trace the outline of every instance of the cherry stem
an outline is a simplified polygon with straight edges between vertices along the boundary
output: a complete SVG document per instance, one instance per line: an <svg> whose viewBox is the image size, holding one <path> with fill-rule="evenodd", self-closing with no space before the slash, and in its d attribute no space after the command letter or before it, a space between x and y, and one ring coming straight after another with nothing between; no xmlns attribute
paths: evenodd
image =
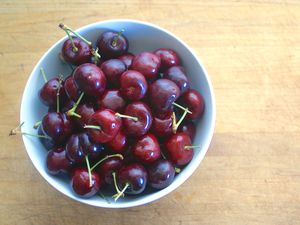
<svg viewBox="0 0 300 225"><path fill-rule="evenodd" d="M176 124L176 121L174 126L174 121L173 119L172 130L174 134L175 134L180 124L181 124L188 112L187 113L187 109L186 109L180 119ZM174 117L175 113L173 111L173 118L176 118Z"/></svg>
<svg viewBox="0 0 300 225"><path fill-rule="evenodd" d="M70 32L74 34L75 36L79 38L87 44L91 46L92 46L92 43L91 42L87 40L77 32L73 30L67 26L61 23L60 22L59 27L65 31L66 32Z"/></svg>
<svg viewBox="0 0 300 225"><path fill-rule="evenodd" d="M51 139L50 137L43 135L31 134L26 132L22 132L21 129L22 125L23 127L24 122L23 122L20 124L15 128L10 131L9 136L20 134L24 135L29 136L40 138Z"/></svg>
<svg viewBox="0 0 300 225"><path fill-rule="evenodd" d="M177 167L174 168L176 173L180 173L181 171L181 169Z"/></svg>
<svg viewBox="0 0 300 225"><path fill-rule="evenodd" d="M44 70L41 66L40 71L43 77L45 84L47 82L47 78L45 74Z"/></svg>
<svg viewBox="0 0 300 225"><path fill-rule="evenodd" d="M80 115L76 113L75 112L82 99L84 95L84 92L81 93L81 94L74 105L69 111L68 109L67 115L70 116L75 116L79 118L81 118L81 115Z"/></svg>
<svg viewBox="0 0 300 225"><path fill-rule="evenodd" d="M126 184L122 190L118 193L114 195L113 196L113 197L115 201L115 202L122 196L124 196L124 193L126 189L127 189L130 184L128 183L126 183Z"/></svg>
<svg viewBox="0 0 300 225"><path fill-rule="evenodd" d="M191 150L189 149L199 148L202 146L198 145L196 146L185 146L184 149Z"/></svg>
<svg viewBox="0 0 300 225"><path fill-rule="evenodd" d="M101 130L101 127L96 125L84 125L83 129L84 128L95 129Z"/></svg>
<svg viewBox="0 0 300 225"><path fill-rule="evenodd" d="M35 123L33 127L34 129L38 129L42 122L43 121L39 121Z"/></svg>
<svg viewBox="0 0 300 225"><path fill-rule="evenodd" d="M193 114L192 113L189 109L182 106L174 102L172 104L177 107L183 110L188 112L189 114Z"/></svg>
<svg viewBox="0 0 300 225"><path fill-rule="evenodd" d="M176 125L176 115L174 111L172 114L172 130L175 135L177 130Z"/></svg>
<svg viewBox="0 0 300 225"><path fill-rule="evenodd" d="M87 155L86 154L85 158L87 166L89 177L89 187L92 187L92 177L90 165L89 160Z"/></svg>
<svg viewBox="0 0 300 225"><path fill-rule="evenodd" d="M124 118L131 119L137 122L138 120L138 118L136 117L125 115L118 113L115 114L115 115L120 118Z"/></svg>
<svg viewBox="0 0 300 225"><path fill-rule="evenodd" d="M59 77L59 87L58 87L56 96L57 100L56 112L59 113L59 107L60 103L59 99L60 91L62 85L62 81L63 79L61 74Z"/></svg>
<svg viewBox="0 0 300 225"><path fill-rule="evenodd" d="M124 159L122 155L120 154L115 154L111 155L108 155L103 158L96 163L96 164L91 167L91 171L93 171L98 165L104 161L109 158L116 157L118 157L122 159L123 160Z"/></svg>
<svg viewBox="0 0 300 225"><path fill-rule="evenodd" d="M116 179L116 174L114 171L112 174L114 182L115 190L116 188L117 193L120 193L121 192L118 187Z"/></svg>
<svg viewBox="0 0 300 225"><path fill-rule="evenodd" d="M162 158L166 160L166 157L162 151L161 150L161 154Z"/></svg>
<svg viewBox="0 0 300 225"><path fill-rule="evenodd" d="M126 29L121 29L115 37L112 43L112 46L115 47L116 47L117 43L117 42L119 38L125 30Z"/></svg>
<svg viewBox="0 0 300 225"><path fill-rule="evenodd" d="M91 52L94 57L94 63L97 64L99 60L101 57L101 56L98 52L99 50L97 46L96 51L93 47L91 51Z"/></svg>

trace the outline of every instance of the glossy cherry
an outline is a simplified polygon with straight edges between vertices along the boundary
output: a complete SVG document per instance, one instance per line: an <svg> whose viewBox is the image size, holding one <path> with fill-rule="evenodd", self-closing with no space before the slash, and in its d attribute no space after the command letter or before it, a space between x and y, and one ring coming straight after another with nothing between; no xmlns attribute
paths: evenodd
<svg viewBox="0 0 300 225"><path fill-rule="evenodd" d="M115 58L127 52L129 46L128 45L128 41L126 37L122 34L120 32L110 31L105 31L107 32L103 32L97 41L97 47L98 47L102 57L107 58L105 59Z"/></svg>
<svg viewBox="0 0 300 225"><path fill-rule="evenodd" d="M76 163L81 163L85 160L85 156L87 156L92 160L96 160L104 150L104 146L102 144L98 144L91 142L89 136L84 132L77 134L73 134L68 140L66 144L66 151L68 158Z"/></svg>
<svg viewBox="0 0 300 225"><path fill-rule="evenodd" d="M38 135L50 137L48 138L39 138L40 141L46 149L46 150L50 150L54 148L56 144L55 141L44 132L41 125L38 128Z"/></svg>
<svg viewBox="0 0 300 225"><path fill-rule="evenodd" d="M74 164L66 155L66 151L62 148L55 148L57 149L50 150L47 155L46 160L47 171L51 174L54 175L56 175L60 173L70 173L74 165Z"/></svg>
<svg viewBox="0 0 300 225"><path fill-rule="evenodd" d="M79 105L76 110L76 113L80 115L81 116L80 118L76 117L75 116L75 121L77 122L80 127L84 127L84 125L88 124L89 120L91 117L95 112L95 108L93 103L89 102L86 102Z"/></svg>
<svg viewBox="0 0 300 225"><path fill-rule="evenodd" d="M165 188L170 185L173 181L175 176L175 171L174 167L170 161L162 159L161 159L159 160L158 160L149 166L147 170L148 171L148 175L149 177L148 182L150 186L156 189L161 189Z"/></svg>
<svg viewBox="0 0 300 225"><path fill-rule="evenodd" d="M125 64L121 60L117 59L110 59L106 61L105 61L101 64L101 68L104 73L106 76L108 83L111 87L119 87L120 85L120 78L121 74L127 70L127 68Z"/></svg>
<svg viewBox="0 0 300 225"><path fill-rule="evenodd" d="M134 195L142 193L146 187L148 178L147 171L141 164L135 163L132 164L126 165L124 166L118 171L117 176L117 183L120 190L121 190L126 187L125 192L125 193Z"/></svg>
<svg viewBox="0 0 300 225"><path fill-rule="evenodd" d="M184 67L178 66L172 66L174 67L170 67L167 71L166 70L163 77L172 81L178 86L180 90L180 94L182 94L186 92L190 87L190 85L187 77L183 68Z"/></svg>
<svg viewBox="0 0 300 225"><path fill-rule="evenodd" d="M111 157L113 158L109 158L104 161L97 167L97 171L101 176L105 182L105 183L110 185L113 184L113 178L112 173L114 172L118 172L119 170L123 165L123 160L118 157Z"/></svg>
<svg viewBox="0 0 300 225"><path fill-rule="evenodd" d="M187 133L191 139L192 140L194 139L196 131L196 128L194 123L190 121L186 121L188 122L185 122L181 125L179 127L179 131L182 132Z"/></svg>
<svg viewBox="0 0 300 225"><path fill-rule="evenodd" d="M150 164L159 159L161 155L160 146L156 138L153 134L148 133L140 138L141 139L138 139L134 146L132 148L132 152L133 154L141 163L146 164Z"/></svg>
<svg viewBox="0 0 300 225"><path fill-rule="evenodd" d="M118 57L119 60L122 60L129 70L130 68L131 67L134 56L134 54L130 53L126 53Z"/></svg>
<svg viewBox="0 0 300 225"><path fill-rule="evenodd" d="M91 117L87 125L91 125L99 128L89 128L87 129L92 141L96 143L105 143L110 141L113 140L119 131L122 123L121 118L117 117L115 112L111 110L107 109L101 109L97 111L91 116Z"/></svg>
<svg viewBox="0 0 300 225"><path fill-rule="evenodd" d="M150 85L149 92L149 99L153 108L158 111L167 111L173 108L173 107L172 103L177 100L177 99L180 95L180 91L178 87L173 81L166 79L158 79Z"/></svg>
<svg viewBox="0 0 300 225"><path fill-rule="evenodd" d="M55 143L57 144L61 144L65 142L67 138L71 135L73 131L73 127L72 123L68 117L63 113L49 112L43 118L41 128L43 132L43 133L52 138Z"/></svg>
<svg viewBox="0 0 300 225"><path fill-rule="evenodd" d="M142 102L134 102L129 104L128 104L126 108L125 109L124 114L135 117L139 118L137 119L139 120L135 121L131 119L123 119L123 124L125 129L124 129L127 135L136 137L140 137L147 133L149 130L152 124L152 116L150 108L144 103Z"/></svg>
<svg viewBox="0 0 300 225"><path fill-rule="evenodd" d="M103 95L100 97L98 99L96 104L99 109L106 108L106 109L110 109L116 112L123 112L126 105L126 102L122 96L119 90L113 89L115 90L109 90L105 91Z"/></svg>
<svg viewBox="0 0 300 225"><path fill-rule="evenodd" d="M88 95L97 97L101 95L104 91L106 87L106 78L104 74L101 69L94 64L88 63L79 66L75 69L73 73L74 79L76 84L79 88L81 90Z"/></svg>
<svg viewBox="0 0 300 225"><path fill-rule="evenodd" d="M71 186L75 193L83 197L89 198L96 194L99 190L103 182L101 178L96 172L92 171L91 174L91 178L92 182L90 186L90 180L88 170L83 168L77 168L73 173L71 181Z"/></svg>
<svg viewBox="0 0 300 225"><path fill-rule="evenodd" d="M155 50L154 53L155 54L160 57L161 61L161 68L164 70L169 68L173 66L176 66L180 64L180 60L178 54L173 50L171 49L162 48Z"/></svg>
<svg viewBox="0 0 300 225"><path fill-rule="evenodd" d="M61 50L63 59L67 62L77 66L82 64L90 62L92 57L92 50L91 46L86 43L80 39L76 37L72 37L74 45L76 48L75 50L69 38L64 43Z"/></svg>
<svg viewBox="0 0 300 225"><path fill-rule="evenodd" d="M57 101L57 95L59 89L59 97L60 103L63 103L66 99L66 95L64 87L64 82L57 77L56 77L49 80L42 86L42 87L39 92L39 96L42 102L47 106L52 107L56 107Z"/></svg>
<svg viewBox="0 0 300 225"><path fill-rule="evenodd" d="M190 137L186 133L180 132L176 132L178 133L174 134L167 139L165 143L165 148L169 157L170 160L175 164L179 166L183 166L187 164L192 160L194 153L192 148L188 147L192 145Z"/></svg>
<svg viewBox="0 0 300 225"><path fill-rule="evenodd" d="M191 89L181 96L179 100L181 104L189 109L192 113L193 114L187 114L187 119L196 119L201 116L204 110L204 100L201 94L197 91L193 89Z"/></svg>
<svg viewBox="0 0 300 225"><path fill-rule="evenodd" d="M153 121L152 125L151 130L152 133L159 137L166 137L172 134L172 113L171 111L167 111L166 114L153 117Z"/></svg>
<svg viewBox="0 0 300 225"><path fill-rule="evenodd" d="M121 153L125 151L127 146L127 138L124 131L121 129L120 129L116 136L115 135L114 139L108 142L107 141L106 147L107 145L108 149L115 153Z"/></svg>
<svg viewBox="0 0 300 225"><path fill-rule="evenodd" d="M147 82L145 78L140 72L132 70L128 70L121 75L120 80L120 91L123 97L128 100L133 101L137 101L143 98L148 90L148 86Z"/></svg>
<svg viewBox="0 0 300 225"><path fill-rule="evenodd" d="M144 52L137 54L133 59L131 67L132 70L135 70L143 74L147 80L152 80L156 78L158 74L160 67L161 62L159 57L153 53L149 52Z"/></svg>
<svg viewBox="0 0 300 225"><path fill-rule="evenodd" d="M65 80L64 86L65 90L65 91L68 97L72 100L76 102L82 92L77 86L74 80L74 78L72 75L68 77Z"/></svg>

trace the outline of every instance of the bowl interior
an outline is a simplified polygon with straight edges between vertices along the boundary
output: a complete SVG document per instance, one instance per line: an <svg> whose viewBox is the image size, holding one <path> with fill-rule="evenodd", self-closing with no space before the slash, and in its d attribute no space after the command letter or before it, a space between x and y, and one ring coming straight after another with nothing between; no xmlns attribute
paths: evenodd
<svg viewBox="0 0 300 225"><path fill-rule="evenodd" d="M189 47L173 35L166 31L154 25L142 22L127 20L114 20L96 23L86 26L78 30L85 37L95 43L99 35L106 30L120 30L125 27L125 34L129 41L129 52L136 53L146 51L152 51L158 48L173 48L179 55L183 65L190 80L192 88L196 89L203 95L205 102L205 111L203 117L197 123L197 130L194 142L195 145L200 145L202 148L194 150L195 154L193 160L176 177L173 183L168 187L159 191L146 193L140 196L128 196L115 202L110 198L110 203L98 196L88 199L84 199L75 195L70 187L69 180L62 177L51 176L46 172L45 163L45 158L47 153L45 149L38 139L30 137L24 136L23 139L28 154L34 165L43 177L55 188L66 195L74 199L84 203L96 206L113 208L130 207L144 204L155 200L165 195L175 189L187 179L194 171L200 163L204 156L207 150L212 137L215 120L215 111L214 98L211 85L204 68L196 56ZM38 97L38 91L43 84L43 79L40 73L40 68L43 67L48 78L61 74L65 77L71 74L71 68L67 65L61 62L58 56L65 38L63 38L50 48L38 62L30 76L24 91L21 108L21 122L25 121L23 130L34 133L32 125L41 119L48 110L40 101ZM113 193L106 193L110 196Z"/></svg>

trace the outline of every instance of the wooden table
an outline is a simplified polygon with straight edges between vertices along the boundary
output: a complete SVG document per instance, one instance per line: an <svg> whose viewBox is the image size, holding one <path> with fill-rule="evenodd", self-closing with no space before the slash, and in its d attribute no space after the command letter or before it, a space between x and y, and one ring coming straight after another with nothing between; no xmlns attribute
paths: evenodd
<svg viewBox="0 0 300 225"><path fill-rule="evenodd" d="M248 224L292 225L300 223L300 1L259 0L247 1L187 1L173 0L151 1L141 0L87 1L82 0L70 1L55 0L41 1L25 0L19 1L1 0L0 5L0 170L0 224L87 224L118 225L157 224L188 225L211 224L219 225ZM90 207L76 202L62 195L47 184L34 168L30 161L20 137L8 137L9 130L18 124L21 98L26 81L36 62L49 47L65 34L56 27L59 22L63 22L74 28L98 21L113 18L128 18L149 21L165 28L179 36L191 46L203 61L211 77L216 95L217 109L217 120L214 138L208 153L200 167L190 179L170 195L152 204L131 209L113 210Z"/></svg>

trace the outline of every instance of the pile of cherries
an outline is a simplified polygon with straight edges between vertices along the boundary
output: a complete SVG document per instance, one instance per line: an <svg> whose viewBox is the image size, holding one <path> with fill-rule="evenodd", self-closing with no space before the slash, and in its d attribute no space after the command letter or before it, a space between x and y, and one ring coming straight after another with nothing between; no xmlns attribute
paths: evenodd
<svg viewBox="0 0 300 225"><path fill-rule="evenodd" d="M190 85L184 69L180 64L180 58L174 50L161 48L151 52L142 52L134 55L128 52L129 43L123 32L105 31L100 34L95 47L81 35L60 23L60 27L66 32L69 38L63 44L60 57L66 63L71 64L74 70L65 80L61 75L47 80L45 73L41 70L45 83L39 91L40 100L49 108L48 113L35 125L38 130L38 136L48 151L46 159L46 166L49 173L55 175L66 173L71 177L71 187L78 196L90 197L98 193L102 187L111 187L117 193L112 197L116 200L125 194L135 195L143 192L146 188L153 189L163 189L172 183L176 173L193 158L195 148L192 144L195 132L194 120L200 118L204 109L203 97L196 90L190 89Z"/></svg>

